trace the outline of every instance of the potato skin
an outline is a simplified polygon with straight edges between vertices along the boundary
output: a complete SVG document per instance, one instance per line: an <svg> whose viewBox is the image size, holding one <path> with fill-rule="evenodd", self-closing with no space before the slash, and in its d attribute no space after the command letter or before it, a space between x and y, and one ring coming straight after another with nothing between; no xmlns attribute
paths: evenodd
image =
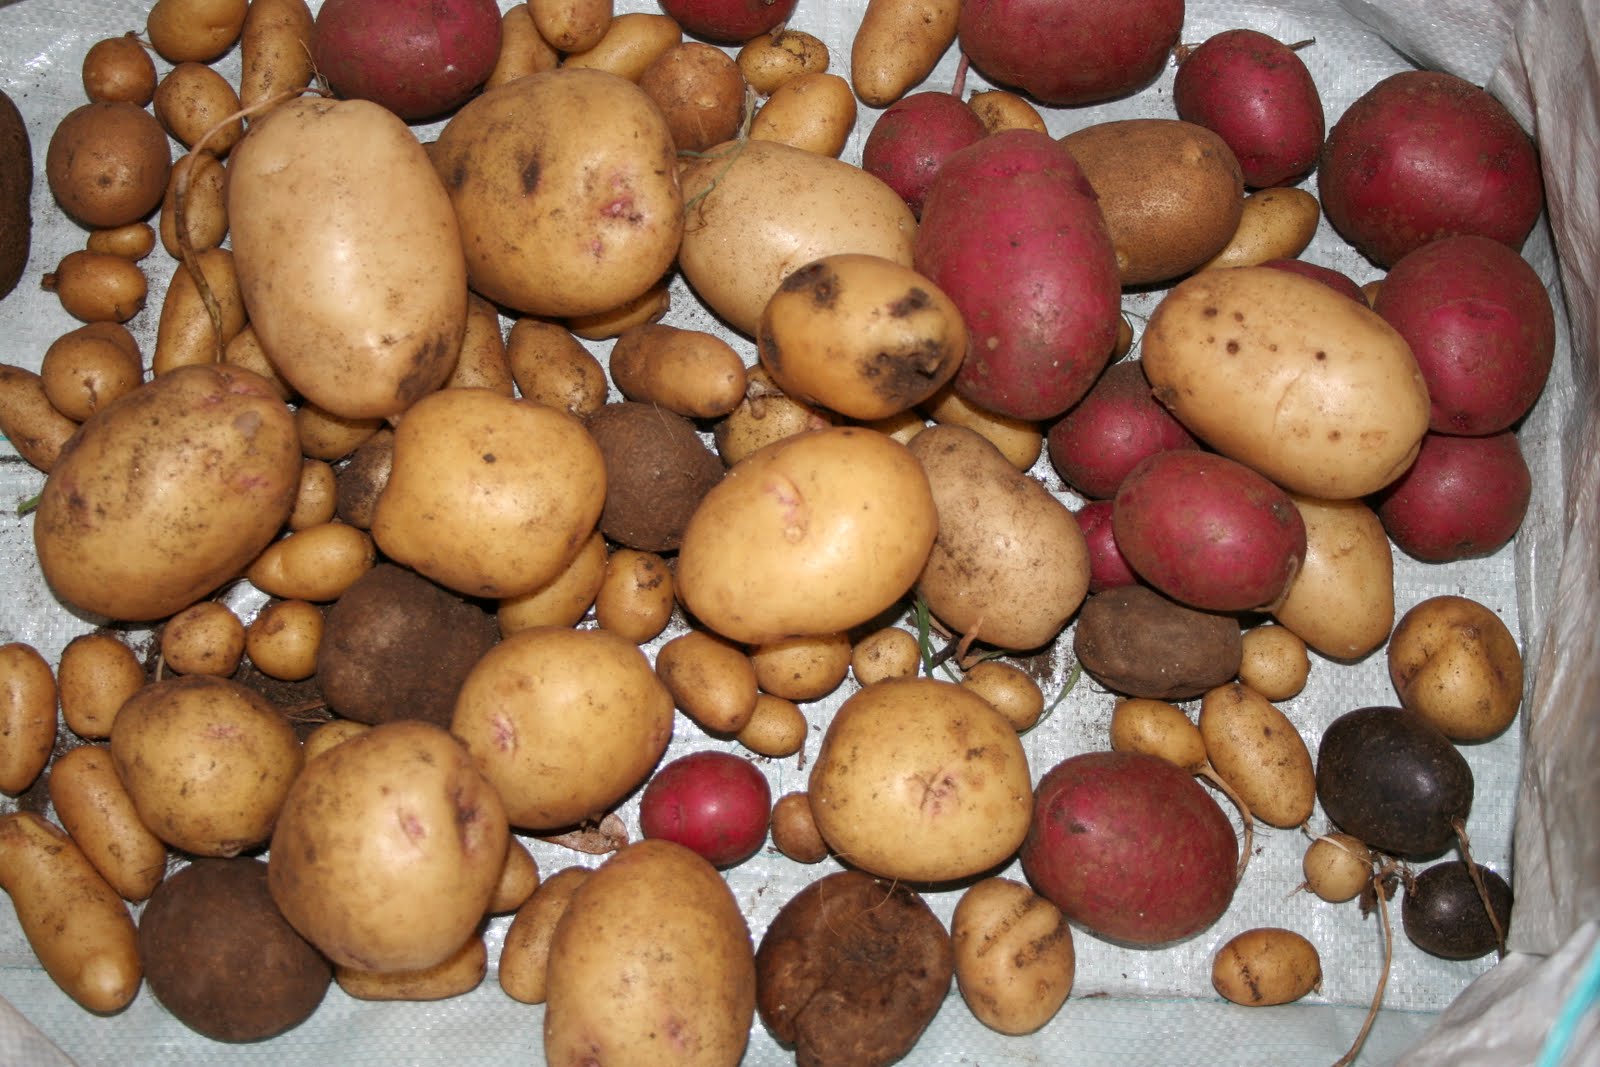
<svg viewBox="0 0 1600 1067"><path fill-rule="evenodd" d="M972 885L959 899L951 923L956 979L963 998L982 1023L1004 1034L1024 1034L1037 1030L1053 1017L1070 994L1075 972L1075 955L1070 926L1059 908L1021 883L1007 878L989 878Z"/></svg>
<svg viewBox="0 0 1600 1067"><path fill-rule="evenodd" d="M749 931L735 898L715 868L685 847L659 839L633 843L612 856L577 888L557 923L549 950L548 988L544 1024L544 1055L552 1067L574 1067L588 1063L668 1063L734 1067L743 1055L755 1013L755 963Z"/></svg>
<svg viewBox="0 0 1600 1067"><path fill-rule="evenodd" d="M1316 651L1334 660L1354 661L1384 644L1395 621L1393 549L1378 515L1362 500L1325 501L1291 493L1290 498L1301 515L1306 531L1306 548L1300 568L1272 613L1276 620Z"/></svg>
<svg viewBox="0 0 1600 1067"><path fill-rule="evenodd" d="M1313 944L1297 932L1279 928L1255 928L1236 935L1219 949L1213 960L1212 982L1218 992L1234 1003L1252 1007L1288 1003L1302 997L1320 985L1322 975L1319 955Z"/></svg>

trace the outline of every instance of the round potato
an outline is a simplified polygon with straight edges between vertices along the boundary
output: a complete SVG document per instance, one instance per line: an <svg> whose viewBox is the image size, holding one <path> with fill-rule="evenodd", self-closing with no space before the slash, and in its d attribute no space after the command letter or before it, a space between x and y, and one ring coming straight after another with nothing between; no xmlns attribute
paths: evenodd
<svg viewBox="0 0 1600 1067"><path fill-rule="evenodd" d="M238 617L226 604L206 599L176 614L162 626L160 644L162 659L166 666L177 673L231 676L239 665L245 650L245 627Z"/></svg>
<svg viewBox="0 0 1600 1067"><path fill-rule="evenodd" d="M678 151L699 151L735 138L744 113L746 82L734 59L721 49L701 41L686 41L675 46L656 58L639 79L639 85L664 113Z"/></svg>
<svg viewBox="0 0 1600 1067"><path fill-rule="evenodd" d="M656 553L624 548L615 550L606 558L599 588L593 599L596 623L601 627L638 644L649 642L661 633L670 621L675 604L672 573L666 559Z"/></svg>
<svg viewBox="0 0 1600 1067"><path fill-rule="evenodd" d="M899 627L885 627L862 637L852 648L851 669L858 685L867 686L879 681L915 677L921 666L921 653L916 636Z"/></svg>
<svg viewBox="0 0 1600 1067"><path fill-rule="evenodd" d="M1241 638L1242 654L1238 680L1271 701L1288 700L1302 691L1309 677L1310 667L1307 644L1285 625L1259 625L1246 630Z"/></svg>
<svg viewBox="0 0 1600 1067"><path fill-rule="evenodd" d="M743 44L736 55L736 62L747 83L761 96L769 96L786 82L802 74L828 71L831 58L827 44L816 36L797 29L782 27L768 33L760 35Z"/></svg>
<svg viewBox="0 0 1600 1067"><path fill-rule="evenodd" d="M961 684L984 698L1001 713L1019 734L1035 726L1044 710L1044 696L1038 684L1025 670L1007 663L990 660L977 664L963 674Z"/></svg>
<svg viewBox="0 0 1600 1067"><path fill-rule="evenodd" d="M318 654L325 626L325 618L319 606L303 600L285 600L266 605L245 630L245 649L253 666L270 677L298 682L315 674Z"/></svg>
<svg viewBox="0 0 1600 1067"><path fill-rule="evenodd" d="M1302 935L1283 928L1255 928L1236 935L1219 949L1213 960L1212 982L1218 992L1232 1002L1252 1007L1290 1003L1319 987L1322 975L1319 955L1313 944Z"/></svg>
<svg viewBox="0 0 1600 1067"><path fill-rule="evenodd" d="M951 919L951 934L955 956L955 975L961 995L980 1022L1004 1034L1021 1034L1034 1032L1050 1020L1069 996L1075 974L1075 955L1070 926L1059 908L1018 881L991 877L976 883L962 894Z"/></svg>
<svg viewBox="0 0 1600 1067"><path fill-rule="evenodd" d="M717 450L725 465L730 467L761 448L789 436L811 430L825 429L835 421L831 414L787 395L774 383L764 367L758 363L746 370L746 387L744 399L725 417L716 423L713 432Z"/></svg>
<svg viewBox="0 0 1600 1067"><path fill-rule="evenodd" d="M808 723L798 705L791 701L764 692L758 694L752 716L736 735L736 740L746 748L762 756L777 758L793 755L801 750L809 731Z"/></svg>
<svg viewBox="0 0 1600 1067"><path fill-rule="evenodd" d="M834 691L843 682L849 671L852 648L846 633L832 633L801 636L763 644L751 650L750 658L755 669L758 683L763 692L794 701L816 700Z"/></svg>
<svg viewBox="0 0 1600 1067"><path fill-rule="evenodd" d="M1403 706L1422 715L1454 741L1481 741L1502 732L1514 719L1522 699L1524 684L1523 660L1515 637L1500 617L1480 602L1458 595L1440 595L1423 600L1405 612L1389 639L1387 653L1390 676Z"/></svg>
<svg viewBox="0 0 1600 1067"><path fill-rule="evenodd" d="M79 422L143 383L143 368L138 344L124 326L116 323L87 323L57 338L45 352L39 374L46 397L61 415Z"/></svg>
<svg viewBox="0 0 1600 1067"><path fill-rule="evenodd" d="M91 228L113 227L144 219L162 200L171 166L171 151L165 132L158 121L139 104L110 100L85 104L68 113L56 126L46 151L45 174L50 189L61 208L78 223Z"/></svg>

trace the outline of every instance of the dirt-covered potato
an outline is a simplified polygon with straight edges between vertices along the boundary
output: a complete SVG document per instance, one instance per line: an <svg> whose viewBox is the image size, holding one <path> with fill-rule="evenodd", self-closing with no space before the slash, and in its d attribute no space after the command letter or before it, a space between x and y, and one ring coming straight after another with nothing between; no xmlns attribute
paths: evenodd
<svg viewBox="0 0 1600 1067"><path fill-rule="evenodd" d="M385 427L367 438L336 471L336 515L340 520L362 529L369 529L377 500L388 480L392 468L395 434Z"/></svg>
<svg viewBox="0 0 1600 1067"><path fill-rule="evenodd" d="M847 1063L864 1067L881 1067L899 1060L914 1046L949 991L956 964L950 936L924 900L909 888L847 869L817 879L790 899L770 923L756 953L757 1004L762 1021L781 1042L795 1048L798 1062L808 1064Z"/></svg>
<svg viewBox="0 0 1600 1067"><path fill-rule="evenodd" d="M1288 929L1263 927L1244 931L1231 939L1218 950L1213 960L1212 981L1218 992L1232 1002L1250 1007L1283 1004L1297 1000L1320 986L1322 975L1320 957L1314 945L1301 934Z"/></svg>
<svg viewBox="0 0 1600 1067"><path fill-rule="evenodd" d="M650 404L625 401L605 405L586 419L584 423L605 461L605 503L599 519L600 529L610 540L641 551L663 552L677 550L692 514L702 499L722 478L725 470L716 456L702 443L691 421Z"/></svg>
<svg viewBox="0 0 1600 1067"><path fill-rule="evenodd" d="M150 991L163 1006L188 1027L217 1041L244 1042L270 1038L303 1022L319 1007L332 978L332 966L284 918L268 892L266 862L252 858L199 858L162 882L139 917L138 945Z"/></svg>
<svg viewBox="0 0 1600 1067"><path fill-rule="evenodd" d="M749 85L762 96L769 96L785 82L801 74L827 71L832 60L826 43L812 34L785 26L753 38L742 45L736 56L736 63Z"/></svg>
<svg viewBox="0 0 1600 1067"><path fill-rule="evenodd" d="M219 601L207 600L191 606L176 614L163 625L160 632L161 655L166 666L177 673L232 676L245 652L245 631L243 622L227 605Z"/></svg>
<svg viewBox="0 0 1600 1067"><path fill-rule="evenodd" d="M1124 695L1162 700L1181 700L1195 697L1234 678L1242 657L1240 624L1235 616L1197 611L1181 605L1142 585L1106 589L1087 598L1074 628L1074 651L1085 671L1106 687Z"/></svg>
<svg viewBox="0 0 1600 1067"><path fill-rule="evenodd" d="M109 737L115 717L126 700L146 683L145 672L134 650L112 631L96 631L73 638L62 651L57 668L57 683L62 719L74 733L90 741Z"/></svg>
<svg viewBox="0 0 1600 1067"><path fill-rule="evenodd" d="M624 548L613 551L605 560L601 583L593 599L596 623L602 628L618 634L637 644L644 644L661 634L671 619L676 603L670 566L662 555Z"/></svg>
<svg viewBox="0 0 1600 1067"><path fill-rule="evenodd" d="M325 628L325 616L321 607L304 600L282 600L265 605L245 630L245 651L254 667L271 678L290 681L304 680L315 674L318 655Z"/></svg>

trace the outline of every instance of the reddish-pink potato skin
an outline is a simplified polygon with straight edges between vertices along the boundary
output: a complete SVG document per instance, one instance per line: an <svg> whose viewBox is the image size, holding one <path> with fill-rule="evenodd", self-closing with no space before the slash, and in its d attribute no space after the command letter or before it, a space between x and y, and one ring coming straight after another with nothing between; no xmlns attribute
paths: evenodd
<svg viewBox="0 0 1600 1067"><path fill-rule="evenodd" d="M1198 443L1168 409L1156 401L1139 360L1119 362L1108 367L1084 397L1049 428L1045 439L1051 464L1071 488L1091 499L1112 498L1127 474L1152 454L1175 449L1198 449Z"/></svg>
<svg viewBox="0 0 1600 1067"><path fill-rule="evenodd" d="M1295 51L1276 39L1254 30L1234 28L1212 36L1192 51L1178 66L1173 87L1173 101L1179 118L1206 127L1221 137L1238 159L1247 187L1262 188L1291 184L1312 171L1322 147L1325 131L1325 118L1320 96L1310 73Z"/></svg>
<svg viewBox="0 0 1600 1067"><path fill-rule="evenodd" d="M1020 852L1024 874L1035 890L1061 908L1068 918L1101 938L1141 946L1159 945L1189 937L1208 927L1227 910L1233 896L1238 847L1229 818L1189 773L1158 757L1132 752L1090 752L1067 758L1046 773L1037 785L1033 820Z"/></svg>
<svg viewBox="0 0 1600 1067"><path fill-rule="evenodd" d="M338 97L369 99L390 109L408 122L435 117L461 104L490 76L499 55L502 20L495 0L325 0L316 17L313 50L317 68Z"/></svg>
<svg viewBox="0 0 1600 1067"><path fill-rule="evenodd" d="M1521 524L1531 498L1531 476L1513 431L1485 436L1452 436L1430 432L1424 435L1417 459L1405 473L1375 498L1375 511L1394 544L1412 557L1426 562L1450 562L1487 555L1509 542Z"/></svg>
<svg viewBox="0 0 1600 1067"><path fill-rule="evenodd" d="M1542 391L1553 361L1555 338L1554 314L1549 295L1535 271L1519 254L1498 241L1470 234L1437 240L1401 258L1386 275L1373 308L1409 343L1430 395L1430 429L1444 434L1481 435L1507 430L1530 409Z"/></svg>
<svg viewBox="0 0 1600 1067"><path fill-rule="evenodd" d="M1465 233L1490 237L1517 249L1528 235L1544 204L1541 174L1534 143L1499 102L1483 90L1458 77L1441 72L1405 71L1380 81L1346 110L1329 132L1319 164L1319 193L1326 218L1342 236L1379 266L1390 267L1404 255L1438 238Z"/></svg>
<svg viewBox="0 0 1600 1067"><path fill-rule="evenodd" d="M877 120L863 144L861 167L893 188L920 219L923 202L937 172L949 155L987 135L983 122L967 103L945 91L925 91L908 95L890 105Z"/></svg>
<svg viewBox="0 0 1600 1067"><path fill-rule="evenodd" d="M914 266L947 293L961 311L969 332L968 353L953 382L956 392L975 406L1015 418L1038 421L1059 415L1083 397L1108 363L1119 324L1121 289L1114 247L1093 191L1068 150L1046 134L1026 129L994 133L949 156L928 190L914 250Z"/></svg>
<svg viewBox="0 0 1600 1067"><path fill-rule="evenodd" d="M1361 288L1347 275L1337 270L1298 259L1273 259L1260 265L1294 273L1322 283L1334 289L1365 307L1367 302Z"/></svg>
<svg viewBox="0 0 1600 1067"><path fill-rule="evenodd" d="M1091 594L1107 589L1138 584L1137 578L1116 544L1112 520L1113 505L1110 500L1089 501L1073 515L1084 534L1089 556L1090 574L1088 589Z"/></svg>
<svg viewBox="0 0 1600 1067"><path fill-rule="evenodd" d="M963 0L958 26L958 43L976 69L996 83L1023 90L1045 105L1074 106L1125 96L1149 83L1161 72L1179 38L1184 18L1184 0L1146 0L1133 4L1104 0Z"/></svg>
<svg viewBox="0 0 1600 1067"><path fill-rule="evenodd" d="M1245 465L1214 453L1187 450L1158 453L1143 462L1127 476L1113 501L1113 527L1117 544L1135 572L1160 591L1192 607L1217 612L1257 610L1278 602L1306 556L1306 531L1302 515L1283 490Z"/></svg>
<svg viewBox="0 0 1600 1067"><path fill-rule="evenodd" d="M692 850L718 868L735 865L755 853L766 840L772 803L767 778L747 760L727 752L705 751L683 756L658 769L646 786L640 800L640 826L644 837L671 840Z"/></svg>
<svg viewBox="0 0 1600 1067"><path fill-rule="evenodd" d="M741 44L766 33L789 18L797 4L797 0L660 0L663 11L674 19L688 33L709 41L724 44Z"/></svg>

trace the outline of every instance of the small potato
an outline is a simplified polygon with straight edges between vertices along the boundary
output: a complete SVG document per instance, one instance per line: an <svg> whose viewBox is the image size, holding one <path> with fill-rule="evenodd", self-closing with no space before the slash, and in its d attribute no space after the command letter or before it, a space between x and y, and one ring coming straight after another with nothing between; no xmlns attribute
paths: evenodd
<svg viewBox="0 0 1600 1067"><path fill-rule="evenodd" d="M817 829L807 794L802 791L787 793L775 802L771 816L770 834L773 844L781 853L797 862L809 864L820 862L829 855L828 846Z"/></svg>
<svg viewBox="0 0 1600 1067"><path fill-rule="evenodd" d="M527 3L519 3L503 11L500 47L496 64L485 84L484 89L493 88L522 76L554 69L561 64L561 56L540 34L534 23Z"/></svg>
<svg viewBox="0 0 1600 1067"><path fill-rule="evenodd" d="M163 58L174 64L188 61L208 63L222 55L240 38L248 12L248 0L156 0L147 17L146 34L151 44Z"/></svg>
<svg viewBox="0 0 1600 1067"><path fill-rule="evenodd" d="M145 671L133 650L114 634L104 631L80 635L71 640L62 651L57 671L57 684L63 721L77 735L89 740L100 740L109 737L114 720L123 703L146 683Z"/></svg>
<svg viewBox="0 0 1600 1067"><path fill-rule="evenodd" d="M618 547L605 560L603 576L593 600L597 624L602 628L641 645L651 641L665 629L671 618L675 603L671 570L665 559L657 553Z"/></svg>
<svg viewBox="0 0 1600 1067"><path fill-rule="evenodd" d="M705 631L692 630L667 642L657 653L654 669L671 694L676 705L700 726L713 734L735 734L749 722L755 710L758 691L754 667L744 652L730 641Z"/></svg>
<svg viewBox="0 0 1600 1067"><path fill-rule="evenodd" d="M1319 837L1308 846L1302 862L1305 886L1325 902L1338 903L1353 899L1372 883L1374 875L1374 861L1372 853L1363 842L1351 835L1334 832Z"/></svg>
<svg viewBox="0 0 1600 1067"><path fill-rule="evenodd" d="M1025 671L1010 664L991 660L977 664L962 676L961 684L984 698L1002 714L1018 733L1026 731L1037 723L1044 710L1044 696L1037 682Z"/></svg>
<svg viewBox="0 0 1600 1067"><path fill-rule="evenodd" d="M347 461L340 465L336 472L337 503L336 518L360 529L369 530L378 497L386 486L392 467L394 432L384 427L361 444Z"/></svg>
<svg viewBox="0 0 1600 1067"><path fill-rule="evenodd" d="M1271 611L1274 618L1312 649L1334 660L1355 661L1381 646L1388 637L1395 618L1392 545L1377 514L1362 500L1328 501L1291 493L1290 498L1303 519L1306 532L1306 553L1283 599Z"/></svg>
<svg viewBox="0 0 1600 1067"><path fill-rule="evenodd" d="M502 635L541 626L574 626L584 617L602 590L607 564L605 538L596 530L568 565L553 579L530 592L501 600L498 605L496 615Z"/></svg>
<svg viewBox="0 0 1600 1067"><path fill-rule="evenodd" d="M786 395L772 380L765 368L758 364L745 369L746 386L744 399L725 417L714 425L713 435L717 450L725 466L731 467L762 447L789 436L826 427L832 423L832 415Z"/></svg>
<svg viewBox="0 0 1600 1067"><path fill-rule="evenodd" d="M686 41L661 54L642 75L638 84L664 113L679 151L698 152L731 139L737 134L744 111L746 82L736 62L725 50L700 41Z"/></svg>
<svg viewBox="0 0 1600 1067"><path fill-rule="evenodd" d="M1207 754L1203 737L1199 730L1182 710L1169 702L1148 698L1124 698L1118 700L1114 708L1110 728L1110 745L1114 751L1143 753L1156 756L1192 773L1199 773L1207 764Z"/></svg>
<svg viewBox="0 0 1600 1067"><path fill-rule="evenodd" d="M158 73L149 52L132 33L121 36L103 39L91 46L86 53L82 65L82 76L86 96L92 102L122 101L143 108L151 102L158 82Z"/></svg>
<svg viewBox="0 0 1600 1067"><path fill-rule="evenodd" d="M52 471L68 440L77 432L78 423L60 412L50 400L42 377L32 371L9 365L0 365L0 430L26 462L47 475Z"/></svg>
<svg viewBox="0 0 1600 1067"><path fill-rule="evenodd" d="M1320 987L1322 974L1319 955L1314 945L1302 935L1283 928L1255 928L1237 935L1221 947L1213 959L1212 982L1218 992L1231 1002L1251 1007L1289 1003Z"/></svg>
<svg viewBox="0 0 1600 1067"><path fill-rule="evenodd" d="M377 417L354 417L340 416L308 400L300 403L295 409L294 420L300 440L302 453L307 457L330 462L338 461L351 454L384 426L384 419Z"/></svg>
<svg viewBox="0 0 1600 1067"><path fill-rule="evenodd" d="M1075 955L1070 926L1061 909L1020 882L1004 878L988 878L974 884L960 896L950 922L958 989L975 1016L988 1027L1004 1034L1033 1033L1054 1017L1069 996L1075 976Z"/></svg>
<svg viewBox="0 0 1600 1067"><path fill-rule="evenodd" d="M303 460L295 503L285 525L291 530L299 530L331 521L335 518L337 499L337 481L333 467L325 461L307 457Z"/></svg>
<svg viewBox="0 0 1600 1067"><path fill-rule="evenodd" d="M528 899L539 886L540 879L537 861L518 835L512 834L509 839L506 856L500 879L486 909L487 914L494 915L515 911Z"/></svg>
<svg viewBox="0 0 1600 1067"><path fill-rule="evenodd" d="M1281 625L1262 625L1246 630L1242 636L1242 657L1238 680L1271 701L1288 700L1302 691L1309 676L1310 664L1306 643L1292 631Z"/></svg>
<svg viewBox="0 0 1600 1067"><path fill-rule="evenodd" d="M802 74L828 71L831 57L826 43L814 35L795 29L781 28L747 41L737 53L736 62L747 83L762 97L770 96L787 81Z"/></svg>
<svg viewBox="0 0 1600 1067"><path fill-rule="evenodd" d="M152 360L152 372L157 375L166 374L179 367L193 364L222 362L226 344L244 328L246 316L231 252L223 248L211 248L200 253L194 258L219 311L220 327L212 320L194 277L183 262L176 264L163 301Z"/></svg>
<svg viewBox="0 0 1600 1067"><path fill-rule="evenodd" d="M481 934L475 933L454 953L435 965L418 970L376 971L336 965L333 976L343 991L355 999L371 1001L434 1001L462 995L476 988L487 974L487 947Z"/></svg>
<svg viewBox="0 0 1600 1067"><path fill-rule="evenodd" d="M1211 767L1237 793L1254 817L1276 827L1300 827L1311 817L1316 797L1316 780L1310 753L1295 726L1272 703L1242 684L1232 683L1211 689L1202 697L1199 726Z"/></svg>
<svg viewBox="0 0 1600 1067"><path fill-rule="evenodd" d="M475 294L469 294L467 323L458 360L444 387L487 388L509 397L514 395L515 386L508 359L498 311L492 304Z"/></svg>
<svg viewBox="0 0 1600 1067"><path fill-rule="evenodd" d="M927 417L938 424L963 426L978 433L987 439L1020 471L1030 470L1043 451L1044 436L1038 423L1003 415L976 407L947 385L920 407Z"/></svg>
<svg viewBox="0 0 1600 1067"><path fill-rule="evenodd" d="M240 101L234 88L220 73L202 63L185 61L177 64L160 81L153 100L154 114L171 136L187 148L201 147L219 157L226 155L243 136L243 119L236 116L240 109Z"/></svg>
<svg viewBox="0 0 1600 1067"><path fill-rule="evenodd" d="M916 637L907 631L896 627L887 627L875 631L860 639L852 648L851 669L858 684L864 686L887 680L915 677L921 667L921 651Z"/></svg>
<svg viewBox="0 0 1600 1067"><path fill-rule="evenodd" d="M0 886L11 896L18 924L44 969L62 990L88 1010L107 1015L121 1010L136 996L142 981L135 923L124 901L97 871L79 847L59 828L33 812L18 811L0 815Z"/></svg>
<svg viewBox="0 0 1600 1067"><path fill-rule="evenodd" d="M247 323L244 329L234 336L225 346L223 360L229 364L252 371L264 379L284 402L294 401L299 395L279 374L267 356L253 328Z"/></svg>
<svg viewBox="0 0 1600 1067"><path fill-rule="evenodd" d="M296 531L269 546L249 567L245 576L257 588L273 596L317 602L332 601L375 564L375 547L368 533L348 524L335 521Z"/></svg>
<svg viewBox="0 0 1600 1067"><path fill-rule="evenodd" d="M303 743L304 759L308 762L340 744L372 729L372 725L345 719L334 719L317 727L308 735Z"/></svg>
<svg viewBox="0 0 1600 1067"><path fill-rule="evenodd" d="M148 294L148 280L138 265L119 256L85 251L69 252L53 271L43 275L42 288L57 295L67 313L84 322L112 321L125 323L143 308Z"/></svg>
<svg viewBox="0 0 1600 1067"><path fill-rule="evenodd" d="M243 623L228 606L216 601L202 601L176 614L162 627L160 648L164 665L179 674L231 676L237 668L244 653L245 632Z"/></svg>
<svg viewBox="0 0 1600 1067"><path fill-rule="evenodd" d="M1260 265L1274 259L1291 259L1297 257L1310 243L1316 232L1321 215L1319 203L1311 193L1297 187L1281 187L1256 191L1245 197L1238 226L1226 246L1198 269Z"/></svg>
<svg viewBox="0 0 1600 1067"><path fill-rule="evenodd" d="M752 120L749 135L751 139L775 141L830 157L839 157L853 130L857 115L856 99L847 81L835 73L803 73L786 81L774 91Z"/></svg>
<svg viewBox="0 0 1600 1067"><path fill-rule="evenodd" d="M961 5L959 0L868 0L851 46L851 81L855 92L866 105L877 108L887 107L927 77L956 39Z"/></svg>
<svg viewBox="0 0 1600 1067"><path fill-rule="evenodd" d="M574 894L592 873L588 868L573 866L562 869L543 881L518 909L506 931L498 966L498 978L504 993L521 1003L540 1004L545 1000L550 943L556 925Z"/></svg>
<svg viewBox="0 0 1600 1067"><path fill-rule="evenodd" d="M745 725L735 734L735 739L746 748L762 756L780 758L796 754L803 746L808 733L808 725L803 713L794 702L766 693L758 693L753 713Z"/></svg>
<svg viewBox="0 0 1600 1067"><path fill-rule="evenodd" d="M652 324L625 329L617 338L609 357L610 374L619 391L628 399L653 404L689 418L710 419L729 415L744 399L748 383L742 359L729 343L709 332Z"/></svg>
<svg viewBox="0 0 1600 1067"><path fill-rule="evenodd" d="M121 226L92 231L86 241L87 251L117 255L136 262L144 259L154 250L156 237L154 228L144 221L134 221Z"/></svg>
<svg viewBox="0 0 1600 1067"><path fill-rule="evenodd" d="M14 796L26 790L37 778L49 761L56 735L58 697L56 679L47 660L31 644L12 642L0 647L0 792Z"/></svg>
<svg viewBox="0 0 1600 1067"><path fill-rule="evenodd" d="M252 664L265 675L285 681L297 681L309 678L316 672L317 660L325 626L325 619L321 608L305 600L282 600L265 606L245 630L245 650Z"/></svg>
<svg viewBox="0 0 1600 1067"><path fill-rule="evenodd" d="M1038 111L1025 97L1003 90L987 90L973 93L968 102L988 132L993 133L1009 129L1029 129L1044 133L1049 133L1046 123Z"/></svg>
<svg viewBox="0 0 1600 1067"><path fill-rule="evenodd" d="M226 200L227 170L211 151L203 150L198 153L188 153L174 163L161 206L159 229L162 246L173 258L182 258L182 251L178 239L179 194L182 194L182 214L191 252L201 252L221 245L228 231Z"/></svg>
<svg viewBox="0 0 1600 1067"><path fill-rule="evenodd" d="M144 826L105 746L83 745L63 753L52 763L49 781L50 800L58 819L92 864L123 899L136 902L147 899L166 874L167 846Z"/></svg>
<svg viewBox="0 0 1600 1067"><path fill-rule="evenodd" d="M848 635L843 632L794 637L759 645L751 651L750 658L755 668L758 684L764 692L793 701L807 701L819 699L836 690L848 675L852 650Z"/></svg>
<svg viewBox="0 0 1600 1067"><path fill-rule="evenodd" d="M44 166L49 187L60 207L77 222L92 229L119 226L144 219L159 204L167 183L171 162L171 149L166 132L155 118L140 106L120 101L106 101L82 105L62 118L51 135Z"/></svg>
<svg viewBox="0 0 1600 1067"><path fill-rule="evenodd" d="M604 36L591 49L566 55L560 64L565 67L603 70L637 83L654 60L666 51L682 42L682 30L676 21L665 14L631 12L614 15Z"/></svg>
<svg viewBox="0 0 1600 1067"><path fill-rule="evenodd" d="M628 329L658 322L671 307L670 274L654 286L618 307L587 315L569 317L563 320L568 329L577 337L595 341L615 338Z"/></svg>
<svg viewBox="0 0 1600 1067"><path fill-rule="evenodd" d="M1458 595L1439 595L1419 602L1404 614L1389 639L1387 651L1389 673L1402 705L1427 719L1454 741L1481 741L1499 734L1513 721L1522 700L1525 668L1516 639L1497 614L1477 601Z"/></svg>
<svg viewBox="0 0 1600 1067"><path fill-rule="evenodd" d="M528 0L529 13L541 37L558 52L565 53L584 52L598 45L608 30L613 17L611 0Z"/></svg>
<svg viewBox="0 0 1600 1067"><path fill-rule="evenodd" d="M592 414L605 404L609 387L605 370L596 357L565 328L554 323L530 317L516 319L510 329L507 344L507 356L519 394L525 399L560 409L581 418Z"/></svg>
<svg viewBox="0 0 1600 1067"><path fill-rule="evenodd" d="M904 444L909 444L911 439L928 426L928 421L919 411L912 409L883 419L871 420L864 424Z"/></svg>
<svg viewBox="0 0 1600 1067"><path fill-rule="evenodd" d="M137 342L129 331L119 323L106 322L85 324L61 336L45 351L39 372L45 394L52 406L67 418L80 422L143 382L143 367Z"/></svg>
<svg viewBox="0 0 1600 1067"><path fill-rule="evenodd" d="M314 72L311 54L315 28L315 17L305 0L251 0L241 31L240 50L239 100L243 108L254 108L276 97L301 90L310 85Z"/></svg>

